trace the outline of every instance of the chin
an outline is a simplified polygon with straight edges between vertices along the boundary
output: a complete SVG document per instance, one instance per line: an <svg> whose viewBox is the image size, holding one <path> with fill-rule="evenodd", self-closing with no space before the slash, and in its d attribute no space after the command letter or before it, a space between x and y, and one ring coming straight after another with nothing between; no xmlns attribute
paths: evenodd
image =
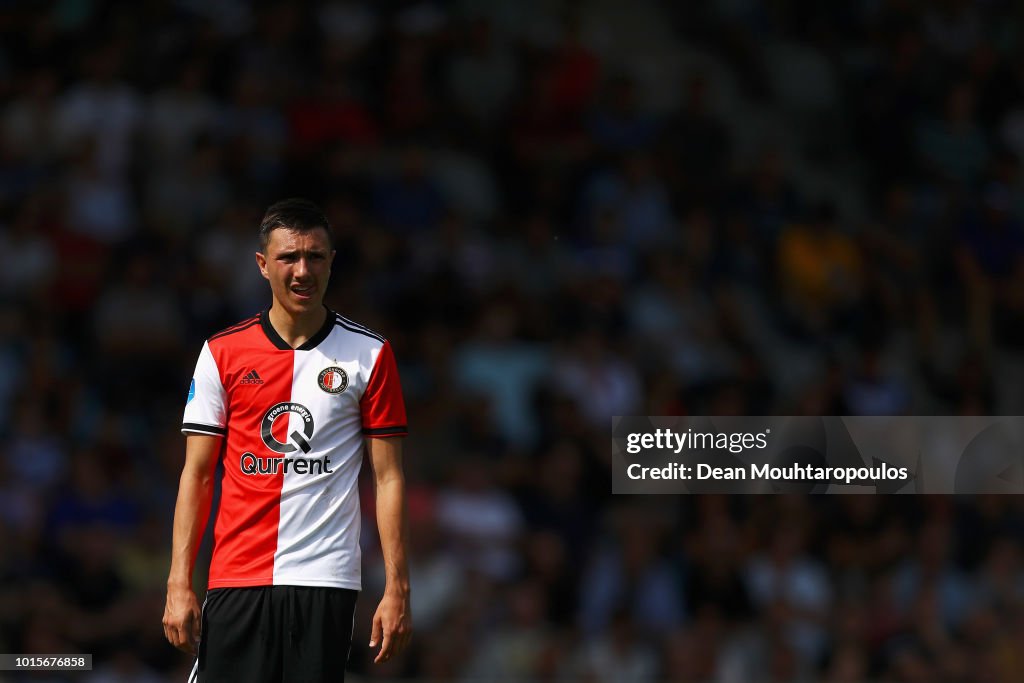
<svg viewBox="0 0 1024 683"><path fill-rule="evenodd" d="M318 300L302 301L290 296L283 298L279 298L278 301L284 310L293 315L305 314L314 309L318 308L322 303Z"/></svg>

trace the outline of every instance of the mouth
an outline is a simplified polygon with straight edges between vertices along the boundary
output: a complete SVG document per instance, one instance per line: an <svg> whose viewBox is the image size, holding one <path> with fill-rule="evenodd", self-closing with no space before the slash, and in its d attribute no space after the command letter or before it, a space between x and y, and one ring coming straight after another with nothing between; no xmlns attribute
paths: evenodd
<svg viewBox="0 0 1024 683"><path fill-rule="evenodd" d="M291 290L294 296L303 301L312 299L315 292L315 287L312 285L306 285L304 286L292 286Z"/></svg>

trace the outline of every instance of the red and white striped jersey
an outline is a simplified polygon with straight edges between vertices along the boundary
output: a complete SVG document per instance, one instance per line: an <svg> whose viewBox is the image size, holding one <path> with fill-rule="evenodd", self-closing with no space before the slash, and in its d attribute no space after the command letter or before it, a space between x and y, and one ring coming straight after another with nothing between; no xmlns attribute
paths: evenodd
<svg viewBox="0 0 1024 683"><path fill-rule="evenodd" d="M374 332L329 310L324 326L303 345L293 350L272 327L266 311L210 337L201 349L184 412L182 432L225 436L221 453L223 472L221 499L214 528L215 541L208 588L273 585L325 586L361 589L360 516L357 481L362 462L364 437L406 436L406 414L394 357L389 343Z"/></svg>

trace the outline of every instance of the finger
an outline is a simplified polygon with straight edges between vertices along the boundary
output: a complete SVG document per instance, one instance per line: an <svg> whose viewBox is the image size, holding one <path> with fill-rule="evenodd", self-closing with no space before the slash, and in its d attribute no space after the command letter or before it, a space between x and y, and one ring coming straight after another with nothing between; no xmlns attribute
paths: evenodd
<svg viewBox="0 0 1024 683"><path fill-rule="evenodd" d="M198 633L196 629L192 628L191 623L186 630L187 638L185 642L188 654L195 654L197 649L198 637Z"/></svg>
<svg viewBox="0 0 1024 683"><path fill-rule="evenodd" d="M369 645L369 647L376 647L381 640L382 634L382 623L379 615L375 615L372 623L371 634Z"/></svg>
<svg viewBox="0 0 1024 683"><path fill-rule="evenodd" d="M201 638L202 632L201 615L198 613L193 613L192 618L192 630L193 642L196 646Z"/></svg>
<svg viewBox="0 0 1024 683"><path fill-rule="evenodd" d="M408 631L400 626L395 633L391 650L391 656L399 656L405 649L408 639Z"/></svg>
<svg viewBox="0 0 1024 683"><path fill-rule="evenodd" d="M180 649L181 645L179 630L177 626L172 625L168 627L168 640L176 649Z"/></svg>
<svg viewBox="0 0 1024 683"><path fill-rule="evenodd" d="M179 649L180 647L180 643L178 635L177 630L174 626L165 626L165 636L167 640L174 648Z"/></svg>
<svg viewBox="0 0 1024 683"><path fill-rule="evenodd" d="M390 659L392 652L391 653L392 645L392 636L390 632L386 632L383 637L383 642L380 651L374 661L375 664Z"/></svg>
<svg viewBox="0 0 1024 683"><path fill-rule="evenodd" d="M178 649L190 654L195 654L191 631L189 624L186 622L183 626L178 629Z"/></svg>

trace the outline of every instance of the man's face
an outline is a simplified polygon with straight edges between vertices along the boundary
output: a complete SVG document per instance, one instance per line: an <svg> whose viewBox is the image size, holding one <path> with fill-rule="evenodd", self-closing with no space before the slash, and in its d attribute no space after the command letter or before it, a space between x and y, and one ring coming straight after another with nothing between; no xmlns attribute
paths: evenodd
<svg viewBox="0 0 1024 683"><path fill-rule="evenodd" d="M335 252L331 249L326 231L322 229L301 232L280 228L271 231L265 253L257 252L256 259L263 276L269 281L275 301L293 316L301 316L320 307L326 292L331 266Z"/></svg>

